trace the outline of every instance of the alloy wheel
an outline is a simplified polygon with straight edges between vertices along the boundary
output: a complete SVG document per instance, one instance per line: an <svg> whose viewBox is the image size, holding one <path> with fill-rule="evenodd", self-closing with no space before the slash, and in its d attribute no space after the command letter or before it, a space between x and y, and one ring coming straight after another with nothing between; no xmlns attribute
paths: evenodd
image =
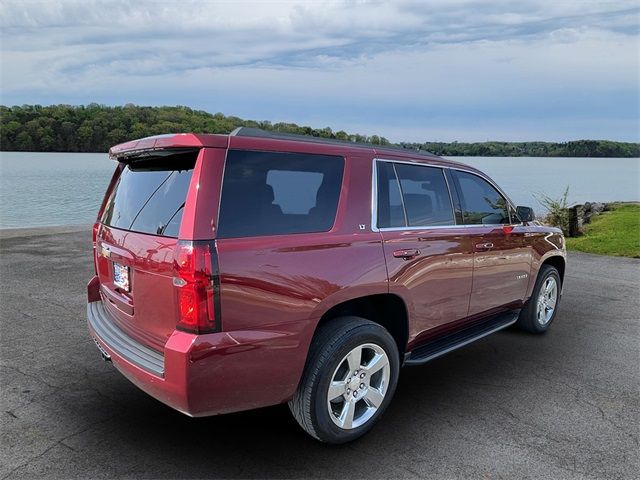
<svg viewBox="0 0 640 480"><path fill-rule="evenodd" d="M553 276L549 276L544 282L539 292L537 304L537 315L536 317L539 324L543 326L547 324L552 318L557 304L558 290L558 284L556 280Z"/></svg>
<svg viewBox="0 0 640 480"><path fill-rule="evenodd" d="M373 417L383 403L390 381L390 366L389 359L384 349L375 344L367 343L354 348L341 360L333 374L327 393L327 404L330 418L338 427L348 430L362 426Z"/></svg>

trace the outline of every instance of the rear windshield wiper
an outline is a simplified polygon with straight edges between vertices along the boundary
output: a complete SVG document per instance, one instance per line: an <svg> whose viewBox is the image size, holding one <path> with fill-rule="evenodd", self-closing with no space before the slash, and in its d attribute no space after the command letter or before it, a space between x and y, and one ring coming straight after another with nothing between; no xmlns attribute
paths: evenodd
<svg viewBox="0 0 640 480"><path fill-rule="evenodd" d="M171 222L174 218L184 207L186 202L183 202L179 207L164 224L160 225L157 230L157 234L159 235L163 235L166 229Z"/></svg>

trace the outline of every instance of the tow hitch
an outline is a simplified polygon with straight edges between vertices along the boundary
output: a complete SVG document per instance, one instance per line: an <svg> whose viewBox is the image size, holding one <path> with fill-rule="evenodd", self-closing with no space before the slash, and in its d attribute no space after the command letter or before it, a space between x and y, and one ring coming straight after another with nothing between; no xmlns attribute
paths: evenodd
<svg viewBox="0 0 640 480"><path fill-rule="evenodd" d="M105 351L98 341L94 338L93 337L94 342L96 345L101 354L103 361L107 362L111 362L111 358L109 354Z"/></svg>

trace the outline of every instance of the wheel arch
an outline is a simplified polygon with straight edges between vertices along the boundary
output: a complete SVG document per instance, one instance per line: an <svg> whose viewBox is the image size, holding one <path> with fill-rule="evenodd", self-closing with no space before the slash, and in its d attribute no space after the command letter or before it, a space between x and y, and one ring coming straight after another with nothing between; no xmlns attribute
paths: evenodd
<svg viewBox="0 0 640 480"><path fill-rule="evenodd" d="M529 285L526 298L528 300L532 295L540 271L544 265L550 265L557 269L560 276L560 286L562 291L565 276L566 266L566 257L559 253L557 254L551 254L544 257L539 261L537 270L535 268L535 278L533 274Z"/></svg>
<svg viewBox="0 0 640 480"><path fill-rule="evenodd" d="M540 268L541 268L545 265L550 265L554 267L558 272L560 276L560 280L562 285L564 282L564 278L566 267L566 262L564 257L559 255L555 255L547 258L541 263Z"/></svg>
<svg viewBox="0 0 640 480"><path fill-rule="evenodd" d="M395 294L387 293L380 293L353 298L341 302L333 306L322 315L315 327L314 337L319 328L332 320L346 316L362 317L379 325L386 329L395 340L402 361L408 343L409 329L409 319L407 307L403 299Z"/></svg>

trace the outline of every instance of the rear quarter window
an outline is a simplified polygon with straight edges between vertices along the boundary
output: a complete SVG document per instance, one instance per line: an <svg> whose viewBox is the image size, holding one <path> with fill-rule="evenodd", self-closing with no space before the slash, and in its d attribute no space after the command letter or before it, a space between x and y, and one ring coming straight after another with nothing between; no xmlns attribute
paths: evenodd
<svg viewBox="0 0 640 480"><path fill-rule="evenodd" d="M337 156L268 152L238 151L228 151L225 167L219 218L218 238L248 237L287 234L321 232L330 230L334 224L341 187L344 167L344 158Z"/></svg>

